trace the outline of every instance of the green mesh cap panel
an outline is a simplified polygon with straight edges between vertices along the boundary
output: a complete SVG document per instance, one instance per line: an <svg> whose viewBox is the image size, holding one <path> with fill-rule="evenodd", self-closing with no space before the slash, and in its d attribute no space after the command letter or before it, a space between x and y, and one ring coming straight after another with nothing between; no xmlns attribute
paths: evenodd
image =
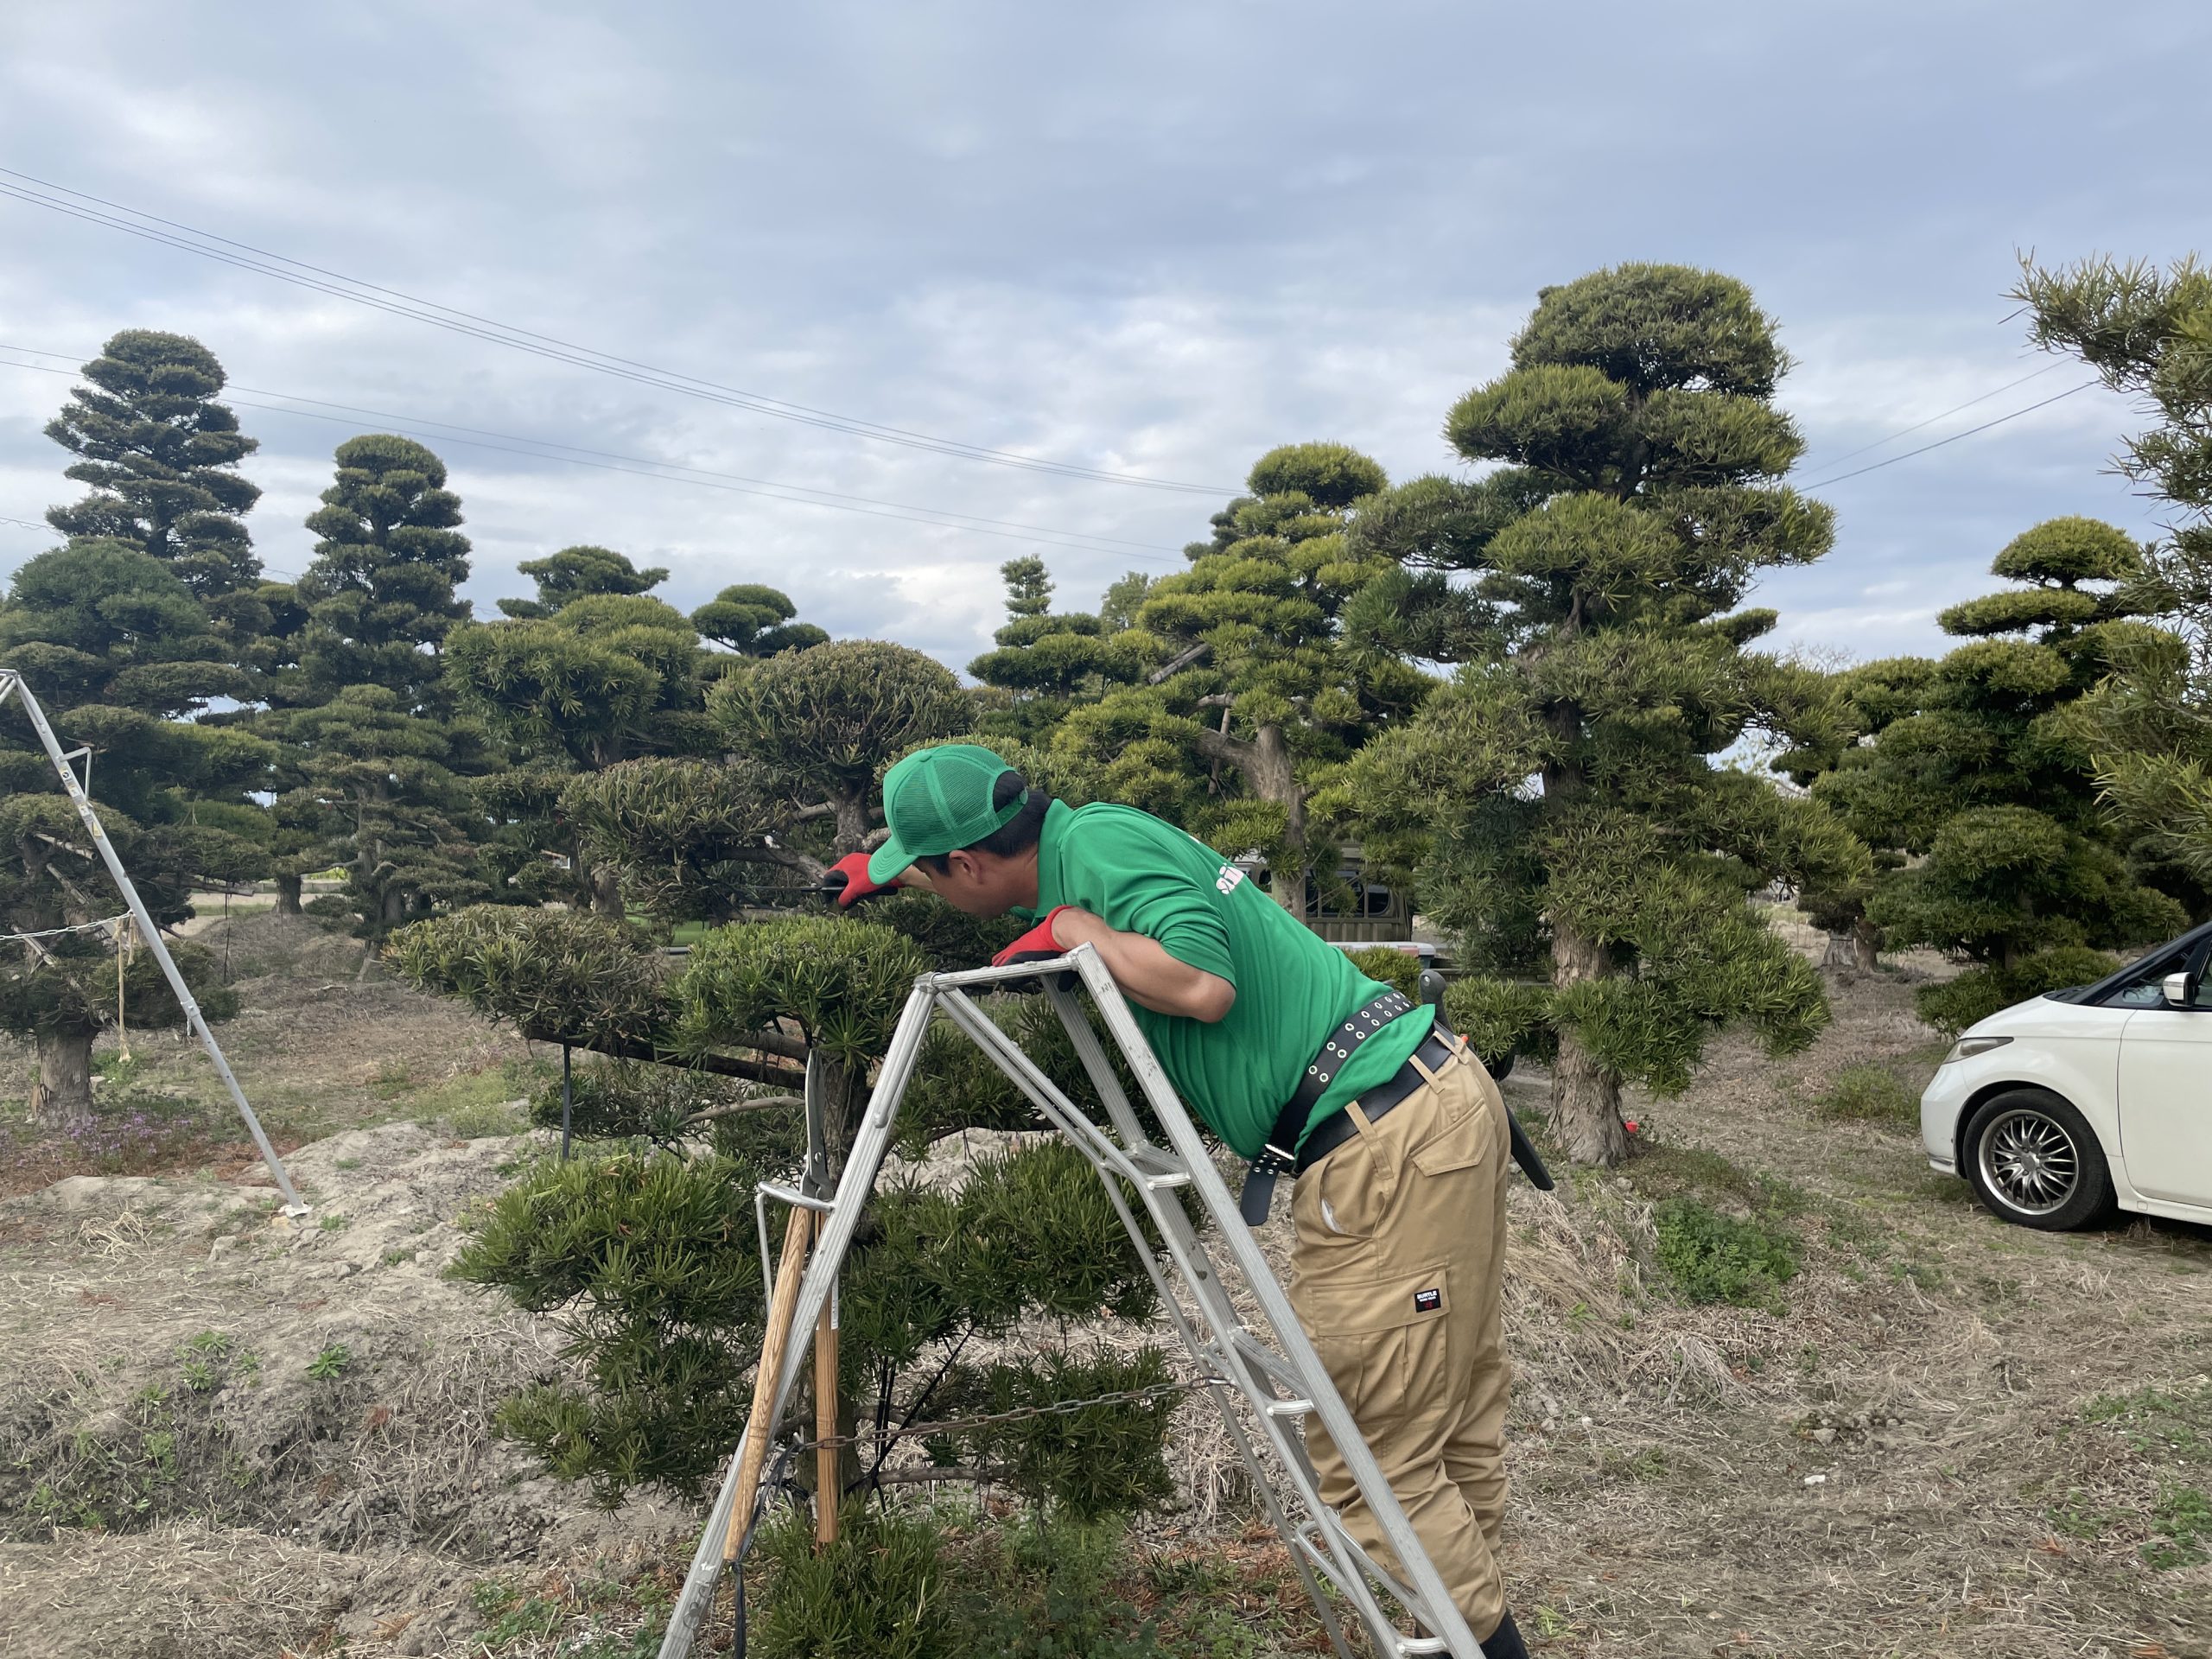
<svg viewBox="0 0 2212 1659"><path fill-rule="evenodd" d="M946 744L919 750L898 762L885 777L884 802L891 837L870 856L869 874L873 880L888 882L920 856L938 855L980 842L1019 813L1026 795L998 808L993 805L994 787L999 777L1014 770L998 754L976 745Z"/></svg>

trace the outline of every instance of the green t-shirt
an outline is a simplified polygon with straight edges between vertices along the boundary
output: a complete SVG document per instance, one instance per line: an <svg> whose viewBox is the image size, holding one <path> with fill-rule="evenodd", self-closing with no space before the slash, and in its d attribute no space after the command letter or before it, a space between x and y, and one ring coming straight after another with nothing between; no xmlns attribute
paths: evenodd
<svg viewBox="0 0 2212 1659"><path fill-rule="evenodd" d="M1131 1004L1135 1018L1183 1097L1219 1138L1243 1157L1254 1157L1332 1029L1388 988L1361 974L1344 952L1323 942L1225 860L1185 832L1135 808L1103 803L1076 809L1054 802L1040 830L1038 915L1065 904L1092 912L1116 930L1148 936L1179 961L1230 982L1236 994L1231 1011L1218 1023L1160 1014ZM1431 1028L1433 1011L1419 1007L1370 1039L1332 1083L1308 1117L1306 1129L1395 1073Z"/></svg>

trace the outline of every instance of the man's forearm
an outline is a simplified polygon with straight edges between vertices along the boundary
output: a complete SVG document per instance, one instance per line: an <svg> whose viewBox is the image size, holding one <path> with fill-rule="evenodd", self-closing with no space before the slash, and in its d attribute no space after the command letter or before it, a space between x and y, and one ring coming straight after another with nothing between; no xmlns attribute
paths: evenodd
<svg viewBox="0 0 2212 1659"><path fill-rule="evenodd" d="M1071 907L1061 910L1053 920L1053 937L1066 950L1084 943L1092 944L1123 995L1154 1013L1192 1018L1211 1024L1225 1017L1234 1005L1236 992L1230 981L1179 960L1154 940L1142 935L1118 931L1091 912Z"/></svg>

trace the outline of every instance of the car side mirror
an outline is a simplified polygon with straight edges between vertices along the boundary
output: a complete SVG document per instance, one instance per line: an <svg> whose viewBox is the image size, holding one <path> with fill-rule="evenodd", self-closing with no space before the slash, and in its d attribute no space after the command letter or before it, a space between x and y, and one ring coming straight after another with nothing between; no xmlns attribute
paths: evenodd
<svg viewBox="0 0 2212 1659"><path fill-rule="evenodd" d="M2190 1007L2194 1004L2196 988L2193 976L2183 970L2165 976L2162 982L2162 994L2165 1004L2177 1007Z"/></svg>

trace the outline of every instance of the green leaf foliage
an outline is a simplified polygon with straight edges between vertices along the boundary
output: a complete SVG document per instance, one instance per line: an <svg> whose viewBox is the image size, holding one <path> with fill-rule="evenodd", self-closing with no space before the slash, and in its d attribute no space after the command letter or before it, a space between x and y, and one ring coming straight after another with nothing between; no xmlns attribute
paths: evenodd
<svg viewBox="0 0 2212 1659"><path fill-rule="evenodd" d="M894 930L849 918L824 916L725 926L710 931L694 945L689 963L674 989L686 1036L701 1043L728 1042L787 1020L798 1028L811 1048L843 1066L859 1068L883 1052L917 976L926 967L919 950Z"/></svg>
<svg viewBox="0 0 2212 1659"><path fill-rule="evenodd" d="M1659 1259L1685 1298L1693 1302L1780 1308L1783 1286L1798 1271L1799 1249L1795 1236L1772 1224L1735 1217L1691 1198L1675 1198L1662 1201L1653 1211Z"/></svg>
<svg viewBox="0 0 2212 1659"><path fill-rule="evenodd" d="M2035 344L2075 357L2147 411L2152 423L2128 442L2118 467L2160 499L2165 537L2140 550L2089 531L2045 537L2024 551L2042 580L2121 580L2130 607L2167 626L2113 632L2107 653L2113 671L2081 700L2069 726L2088 751L2099 791L2133 842L2130 856L2156 883L2202 918L2212 906L2212 274L2193 256L2164 269L2098 256L2067 268L2043 269L2026 260L2015 296L2028 306Z"/></svg>
<svg viewBox="0 0 2212 1659"><path fill-rule="evenodd" d="M1996 573L2024 584L1948 608L1941 618L1946 631L1971 639L1938 661L1875 664L1844 676L1841 689L1867 741L1834 749L1822 767L1800 770L1821 800L1880 852L1885 872L1869 884L1825 896L1824 925L1871 929L1891 946L1929 945L1999 967L2054 946L2145 944L2184 925L2187 913L2173 896L2153 888L2099 803L2082 706L2142 634L2140 594L2126 580L2141 568L2141 550L2119 530L2084 518L2048 520L2016 537L1993 562Z"/></svg>
<svg viewBox="0 0 2212 1659"><path fill-rule="evenodd" d="M1348 540L1398 558L1408 573L1375 637L1442 644L1462 667L1409 721L1371 741L1351 762L1342 792L1369 852L1411 863L1422 912L1452 934L1469 977L1455 1013L1481 1052L1555 1052L1554 1108L1573 1155L1614 1160L1625 1153L1617 1091L1630 1077L1669 1092L1685 1085L1713 1030L1743 1021L1776 1051L1802 1046L1827 1019L1817 977L1767 926L1747 897L1774 880L1833 892L1866 878L1867 851L1822 804L1783 796L1770 780L1715 763L1746 737L1832 752L1847 730L1837 697L1818 676L1751 649L1775 618L1741 604L1758 570L1817 559L1832 539L1831 514L1781 482L1802 446L1793 423L1770 399L1787 361L1747 289L1729 277L1677 266L1629 264L1543 291L1504 375L1467 393L1448 414L1446 434L1467 461L1506 463L1478 482L1421 479L1362 504Z"/></svg>
<svg viewBox="0 0 2212 1659"><path fill-rule="evenodd" d="M82 502L49 511L48 522L72 539L121 539L165 565L199 600L215 605L220 626L241 645L269 620L252 595L261 570L242 519L261 492L235 469L259 445L241 433L233 410L215 400L226 381L219 360L195 339L136 328L118 333L81 372L86 385L73 389L65 410L46 427L46 435L78 456L65 475L92 488Z"/></svg>
<svg viewBox="0 0 2212 1659"><path fill-rule="evenodd" d="M643 934L627 925L573 912L475 906L403 929L386 945L385 958L404 980L422 989L458 997L487 1017L505 1020L539 1040L566 1040L619 1053L670 1044L678 1001L661 960L648 951Z"/></svg>

